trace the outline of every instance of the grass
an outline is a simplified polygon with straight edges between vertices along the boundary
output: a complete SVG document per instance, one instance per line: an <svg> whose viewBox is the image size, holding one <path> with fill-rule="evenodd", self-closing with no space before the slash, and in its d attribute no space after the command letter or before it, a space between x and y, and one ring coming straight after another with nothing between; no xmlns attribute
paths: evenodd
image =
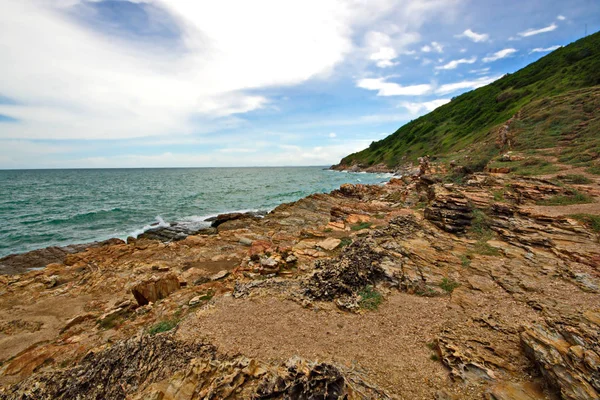
<svg viewBox="0 0 600 400"><path fill-rule="evenodd" d="M497 256L501 254L499 249L488 244L486 241L480 240L475 244L474 248L474 252L481 255L493 256Z"/></svg>
<svg viewBox="0 0 600 400"><path fill-rule="evenodd" d="M359 294L361 298L359 302L359 306L364 309L371 310L371 311L376 310L383 301L383 297L373 286L367 285Z"/></svg>
<svg viewBox="0 0 600 400"><path fill-rule="evenodd" d="M497 191L493 191L493 195L494 201L498 202L502 202L505 201L505 196L504 198L505 193L504 190L495 190Z"/></svg>
<svg viewBox="0 0 600 400"><path fill-rule="evenodd" d="M98 324L102 329L107 330L112 329L120 325L123 320L123 316L119 314L113 314L101 320L98 320Z"/></svg>
<svg viewBox="0 0 600 400"><path fill-rule="evenodd" d="M351 244L352 243L352 239L348 237L344 237L340 239L341 241L339 245L338 244L338 248L343 248Z"/></svg>
<svg viewBox="0 0 600 400"><path fill-rule="evenodd" d="M430 357L430 359L433 361L437 361L435 362L439 361L439 356L436 354L432 354Z"/></svg>
<svg viewBox="0 0 600 400"><path fill-rule="evenodd" d="M597 175L600 175L600 165L593 165L586 169L586 172Z"/></svg>
<svg viewBox="0 0 600 400"><path fill-rule="evenodd" d="M569 174L565 175L560 175L556 178L563 182L571 184L588 184L592 183L592 180L582 175L576 174Z"/></svg>
<svg viewBox="0 0 600 400"><path fill-rule="evenodd" d="M600 233L600 215L582 214L574 214L569 216L582 222L592 230L597 233Z"/></svg>
<svg viewBox="0 0 600 400"><path fill-rule="evenodd" d="M537 205L550 206L557 206L577 204L582 204L589 203L593 201L591 197L585 194L579 192L575 190L571 190L572 193L567 195L561 195L553 196L547 199L541 200L536 203Z"/></svg>
<svg viewBox="0 0 600 400"><path fill-rule="evenodd" d="M355 231L359 231L361 230L370 228L372 225L372 223L368 222L362 222L357 224L356 224L351 227L351 230Z"/></svg>
<svg viewBox="0 0 600 400"><path fill-rule="evenodd" d="M466 268L470 266L471 265L471 261L469 257L468 256L463 254L463 255L460 256L461 262L462 267Z"/></svg>
<svg viewBox="0 0 600 400"><path fill-rule="evenodd" d="M456 288L460 286L461 285L457 282L451 279L444 277L439 285L441 289L448 293L452 293Z"/></svg>
<svg viewBox="0 0 600 400"><path fill-rule="evenodd" d="M148 329L148 333L153 336L159 333L166 332L171 330L176 327L179 322L178 320L174 319L172 320L167 320L159 322Z"/></svg>
<svg viewBox="0 0 600 400"><path fill-rule="evenodd" d="M529 158L521 161L508 162L494 161L488 165L492 168L509 167L514 175L528 176L552 174L559 171L560 168L548 161L538 158Z"/></svg>

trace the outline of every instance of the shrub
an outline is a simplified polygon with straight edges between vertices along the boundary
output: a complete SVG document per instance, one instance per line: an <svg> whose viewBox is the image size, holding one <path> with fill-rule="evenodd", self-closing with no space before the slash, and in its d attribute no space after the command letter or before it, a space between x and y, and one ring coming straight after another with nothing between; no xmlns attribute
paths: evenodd
<svg viewBox="0 0 600 400"><path fill-rule="evenodd" d="M153 336L154 335L160 333L169 331L176 327L179 321L177 320L166 320L158 323L149 328L148 333Z"/></svg>
<svg viewBox="0 0 600 400"><path fill-rule="evenodd" d="M361 298L359 302L360 307L364 309L372 310L376 310L381 303L382 303L383 299L382 295L375 289L369 285L362 290L359 294Z"/></svg>
<svg viewBox="0 0 600 400"><path fill-rule="evenodd" d="M442 289L448 293L452 293L454 289L461 285L457 282L451 279L444 277L439 285Z"/></svg>
<svg viewBox="0 0 600 400"><path fill-rule="evenodd" d="M368 222L362 222L352 226L351 228L353 231L357 231L370 228L372 225L372 223Z"/></svg>

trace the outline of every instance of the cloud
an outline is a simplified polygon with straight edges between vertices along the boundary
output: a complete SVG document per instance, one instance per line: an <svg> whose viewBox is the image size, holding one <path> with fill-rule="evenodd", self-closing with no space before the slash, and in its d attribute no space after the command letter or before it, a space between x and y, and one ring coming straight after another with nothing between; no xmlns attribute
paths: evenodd
<svg viewBox="0 0 600 400"><path fill-rule="evenodd" d="M545 48L535 48L530 51L530 55L531 53L542 52L550 52L556 50L563 46L557 45L553 46L552 46Z"/></svg>
<svg viewBox="0 0 600 400"><path fill-rule="evenodd" d="M496 52L482 59L483 62L486 63L492 62L508 57L513 54L517 52L517 50L513 48L508 48Z"/></svg>
<svg viewBox="0 0 600 400"><path fill-rule="evenodd" d="M381 32L371 31L366 34L365 39L367 47L371 49L371 54L369 55L369 59L375 61L377 66L381 68L385 68L393 66L398 63L393 61L398 55L393 47L391 47L391 40L390 36Z"/></svg>
<svg viewBox="0 0 600 400"><path fill-rule="evenodd" d="M331 138L336 138L337 136L338 135L334 132L330 132L332 133L329 133L328 137Z"/></svg>
<svg viewBox="0 0 600 400"><path fill-rule="evenodd" d="M558 15L557 18L557 20L563 21L566 20L566 17L562 15Z"/></svg>
<svg viewBox="0 0 600 400"><path fill-rule="evenodd" d="M484 75L490 72L490 67L485 67L487 68L473 69L468 72L479 75Z"/></svg>
<svg viewBox="0 0 600 400"><path fill-rule="evenodd" d="M475 32L470 29L466 29L462 34L455 36L458 38L464 37L469 39L477 43L481 42L485 42L489 40L489 35L487 34L480 34Z"/></svg>
<svg viewBox="0 0 600 400"><path fill-rule="evenodd" d="M413 96L426 94L432 90L432 86L428 84L424 84L405 86L391 82L386 82L384 78L364 78L366 79L361 79L356 82L357 87L369 90L374 90L378 91L377 96Z"/></svg>
<svg viewBox="0 0 600 400"><path fill-rule="evenodd" d="M466 80L458 82L446 84L442 85L435 90L435 94L444 95L455 92L460 90L469 89L475 89L489 84L502 77L501 76L497 76L495 77L484 77L474 80Z"/></svg>
<svg viewBox="0 0 600 400"><path fill-rule="evenodd" d="M249 112L263 107L269 102L265 97L250 93L254 89L280 85L294 85L330 72L351 51L352 43L349 29L355 17L345 7L333 8L333 0L315 1L283 5L279 2L266 0L260 6L228 1L213 3L164 0L159 3L179 24L182 34L174 49L157 48L148 42L130 41L126 38L116 38L93 29L65 12L71 9L64 2L60 8L49 2L0 0L0 46L3 50L3 61L0 65L0 74L3 78L2 94L17 101L19 106L3 105L1 113L21 120L13 128L0 130L0 137L59 138L119 138L195 132L196 126L193 121Z"/></svg>
<svg viewBox="0 0 600 400"><path fill-rule="evenodd" d="M519 36L523 37L527 37L537 35L543 33L554 31L558 26L554 23L552 23L552 24L546 27L538 29L529 29L523 32L518 33Z"/></svg>
<svg viewBox="0 0 600 400"><path fill-rule="evenodd" d="M428 45L424 45L421 49L422 52L426 53L435 52L439 53L443 53L443 46L437 42L433 41Z"/></svg>
<svg viewBox="0 0 600 400"><path fill-rule="evenodd" d="M444 65L435 67L435 69L440 70L450 70L455 69L461 64L472 64L476 62L477 61L477 57L473 56L472 58L466 59L453 60Z"/></svg>
<svg viewBox="0 0 600 400"><path fill-rule="evenodd" d="M418 114L424 111L430 112L443 105L449 103L452 99L444 98L442 99L438 99L430 101L418 103L419 102L407 102L401 103L401 106L405 108L412 114Z"/></svg>

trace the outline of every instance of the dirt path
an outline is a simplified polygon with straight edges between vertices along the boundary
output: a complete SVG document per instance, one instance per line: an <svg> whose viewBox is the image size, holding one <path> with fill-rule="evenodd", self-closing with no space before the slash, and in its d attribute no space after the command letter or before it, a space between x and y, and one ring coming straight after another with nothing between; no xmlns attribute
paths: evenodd
<svg viewBox="0 0 600 400"><path fill-rule="evenodd" d="M253 358L268 360L285 360L295 355L309 359L335 362L367 372L372 381L400 399L432 399L436 391L448 386L448 372L440 363L431 360L432 351L426 346L439 332L448 303L444 300L421 297L394 292L378 310L359 315L332 310L318 310L306 309L291 301L274 298L235 299L228 297L220 298L214 308L196 313L198 318L190 318L179 328L178 335L185 337L196 336L208 339L222 351L229 354L240 353Z"/></svg>

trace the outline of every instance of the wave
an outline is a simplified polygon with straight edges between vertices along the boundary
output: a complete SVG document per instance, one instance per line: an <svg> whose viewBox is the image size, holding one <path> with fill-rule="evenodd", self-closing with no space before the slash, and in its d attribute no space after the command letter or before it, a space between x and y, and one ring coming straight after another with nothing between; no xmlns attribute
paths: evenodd
<svg viewBox="0 0 600 400"><path fill-rule="evenodd" d="M156 216L155 218L155 222L144 226L130 233L128 236L132 236L132 237L136 238L140 235L149 230L161 227L169 227L170 225L171 224L165 222L161 216Z"/></svg>

